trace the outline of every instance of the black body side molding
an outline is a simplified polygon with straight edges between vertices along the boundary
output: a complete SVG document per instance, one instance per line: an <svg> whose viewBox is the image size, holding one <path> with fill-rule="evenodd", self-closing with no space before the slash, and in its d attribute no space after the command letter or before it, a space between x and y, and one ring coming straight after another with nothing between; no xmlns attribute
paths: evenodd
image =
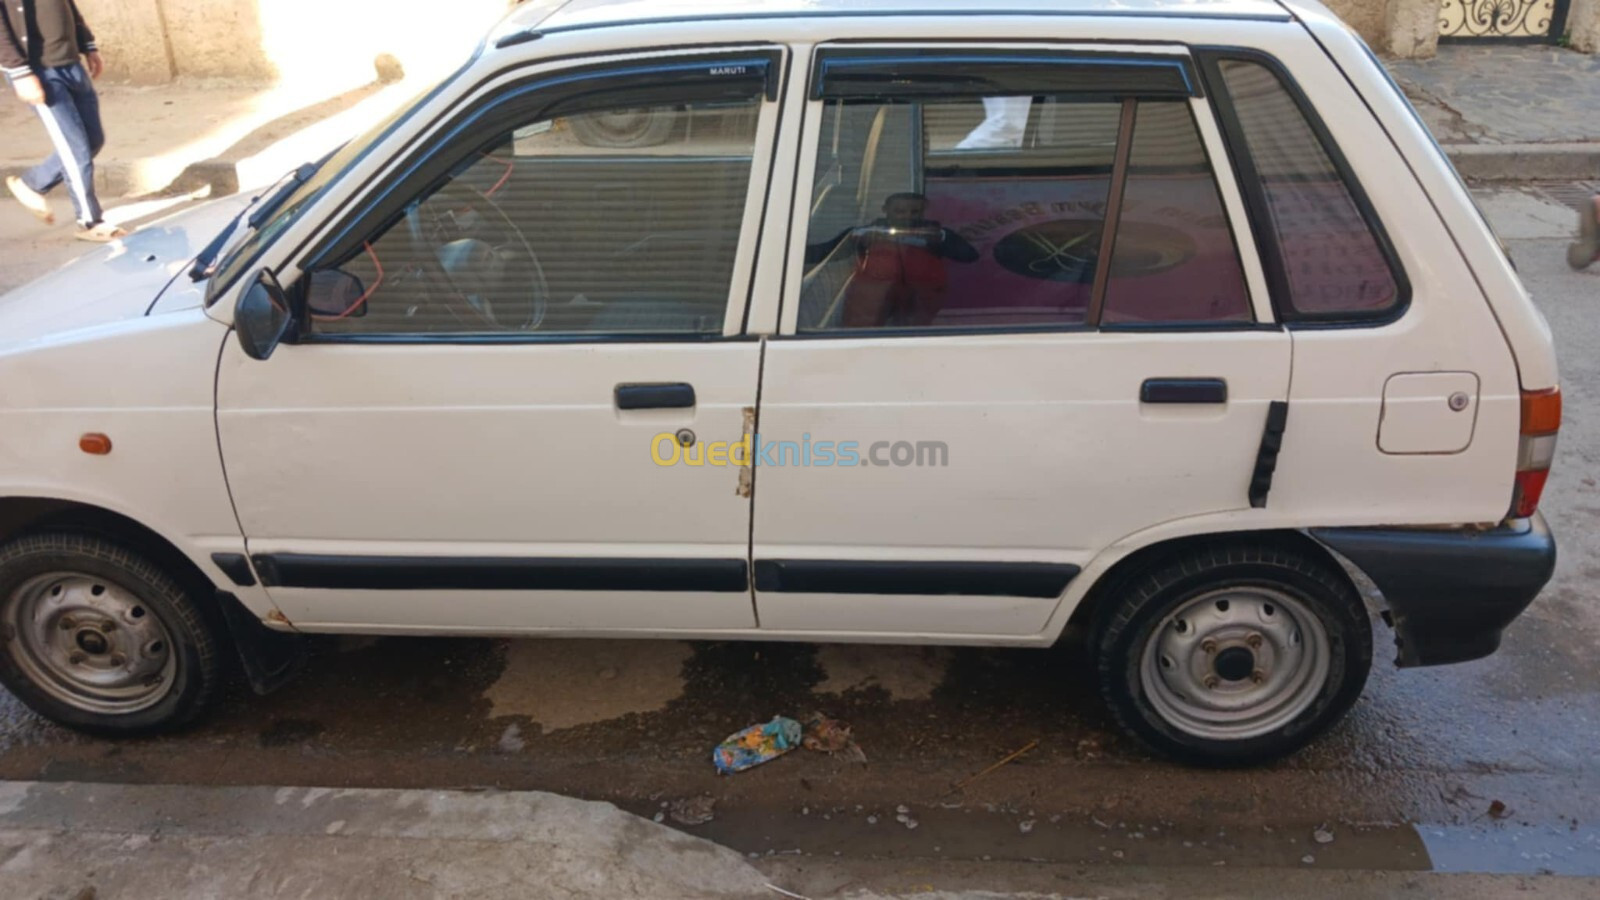
<svg viewBox="0 0 1600 900"><path fill-rule="evenodd" d="M1272 401L1269 406L1265 424L1249 488L1249 501L1252 508L1265 508L1270 491L1286 425L1288 409L1288 401Z"/></svg>
<svg viewBox="0 0 1600 900"><path fill-rule="evenodd" d="M741 559L393 557L367 556L340 556L288 553L255 555L251 558L267 587L363 590L523 590L705 592L743 592L749 590L748 564Z"/></svg>
<svg viewBox="0 0 1600 900"><path fill-rule="evenodd" d="M1437 665L1479 659L1497 650L1504 630L1533 600L1552 575L1556 560L1556 543L1541 514L1531 518L1511 521L1489 530L1448 529L1330 528L1310 530L1312 537L1348 559L1374 581L1390 607L1399 646L1397 664L1402 667Z"/></svg>
<svg viewBox="0 0 1600 900"><path fill-rule="evenodd" d="M1035 563L978 563L970 562L819 560L756 560L755 581L757 591L781 593L833 593L844 594L1004 596L1050 598L1059 597L1081 569L1076 565Z"/></svg>
<svg viewBox="0 0 1600 900"><path fill-rule="evenodd" d="M237 586L244 587L255 586L257 582L247 559L243 554L227 553L213 553L211 557L213 563L227 575Z"/></svg>

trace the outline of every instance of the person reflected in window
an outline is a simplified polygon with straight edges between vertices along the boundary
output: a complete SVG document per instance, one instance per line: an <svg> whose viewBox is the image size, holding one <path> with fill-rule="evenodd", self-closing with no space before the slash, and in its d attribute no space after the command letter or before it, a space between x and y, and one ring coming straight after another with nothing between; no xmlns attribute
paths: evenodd
<svg viewBox="0 0 1600 900"><path fill-rule="evenodd" d="M1015 149L1023 146L1033 100L1031 96L1017 97L986 97L982 100L985 111L985 120L955 146L955 150L976 150Z"/></svg>
<svg viewBox="0 0 1600 900"><path fill-rule="evenodd" d="M828 241L806 247L807 266L823 262L848 241L855 254L855 270L845 291L842 328L917 327L930 326L944 305L948 281L946 260L967 264L980 258L977 250L957 233L926 217L927 201L923 194L907 192L890 195L883 207L884 216L866 226L848 229Z"/></svg>

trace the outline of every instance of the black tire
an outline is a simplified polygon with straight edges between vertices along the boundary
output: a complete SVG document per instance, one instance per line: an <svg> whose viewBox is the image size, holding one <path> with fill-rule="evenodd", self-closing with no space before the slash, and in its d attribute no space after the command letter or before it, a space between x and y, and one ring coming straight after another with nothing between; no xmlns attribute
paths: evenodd
<svg viewBox="0 0 1600 900"><path fill-rule="evenodd" d="M633 109L604 114L579 116L566 120L574 135L583 144L594 147L623 149L653 146L663 143L673 134L679 120L678 115L644 109Z"/></svg>
<svg viewBox="0 0 1600 900"><path fill-rule="evenodd" d="M1159 561L1149 573L1131 577L1098 613L1091 639L1099 691L1122 727L1160 753L1186 763L1210 766L1241 766L1263 763L1295 752L1340 720L1362 693L1372 662L1371 622L1361 597L1343 572L1318 556L1282 541L1246 540L1210 543ZM1188 677L1186 660L1213 666L1204 690L1215 690L1221 668L1216 639L1210 642L1211 652L1195 649L1174 664L1157 629L1171 629L1177 635L1194 628L1188 647L1199 648L1202 625L1191 625L1180 616L1212 614L1207 604L1228 588L1255 604L1262 597L1278 596L1316 619L1307 630L1321 625L1326 673L1316 678L1317 667L1305 667L1306 675L1293 703L1281 700L1283 722L1265 733L1233 737L1206 733L1207 725L1185 726L1180 713L1167 713L1145 684L1155 684L1157 694L1173 668ZM1227 673L1220 687L1250 689L1239 674ZM1218 617L1228 616L1227 594L1221 594ZM1273 616L1275 607L1266 601L1254 613ZM1217 631L1225 645L1237 631ZM1300 644L1300 629L1289 628L1294 644ZM1229 622L1217 628L1250 628ZM1147 648L1155 662L1145 669ZM1180 703L1189 703L1189 697L1176 690ZM1260 665L1252 656L1247 664L1253 668Z"/></svg>
<svg viewBox="0 0 1600 900"><path fill-rule="evenodd" d="M216 697L223 676L217 635L178 580L149 559L118 544L96 536L73 533L48 533L23 536L0 547L0 683L39 715L72 729L105 736L128 736L169 731L189 723L206 710ZM159 657L172 663L139 703L149 703L135 710L110 712L93 709L90 700L78 705L60 697L72 689L44 684L34 673L49 667L23 661L26 650L11 616L13 605L27 602L22 597L24 587L53 574L69 574L93 584L102 580L112 591L133 598L138 604L129 611L147 629L146 615L163 628L171 643Z"/></svg>

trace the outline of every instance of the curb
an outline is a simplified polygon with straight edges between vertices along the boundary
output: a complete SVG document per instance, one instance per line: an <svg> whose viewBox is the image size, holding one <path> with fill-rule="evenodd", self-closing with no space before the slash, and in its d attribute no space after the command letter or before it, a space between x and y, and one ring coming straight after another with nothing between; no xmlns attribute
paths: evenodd
<svg viewBox="0 0 1600 900"><path fill-rule="evenodd" d="M106 198L166 194L189 193L209 185L211 196L226 196L238 192L239 184L236 163L221 159L209 159L188 164L176 178L164 181L150 173L138 160L96 160L95 167L95 183L97 192ZM34 166L35 162L0 160L0 177L19 176Z"/></svg>
<svg viewBox="0 0 1600 900"><path fill-rule="evenodd" d="M0 782L0 856L5 857L4 896L252 897L412 897L461 896L531 900L638 897L740 898L766 896L766 880L740 853L618 809L615 805L538 792L239 787L48 782Z"/></svg>
<svg viewBox="0 0 1600 900"><path fill-rule="evenodd" d="M1565 142L1559 143L1485 144L1444 144L1444 149L1463 178L1480 181L1583 180L1600 178L1600 142Z"/></svg>

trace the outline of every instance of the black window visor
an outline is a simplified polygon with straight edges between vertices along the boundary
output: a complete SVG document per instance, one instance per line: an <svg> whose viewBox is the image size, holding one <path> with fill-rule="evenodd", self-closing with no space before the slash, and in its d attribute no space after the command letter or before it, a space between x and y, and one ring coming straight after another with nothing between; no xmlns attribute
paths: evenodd
<svg viewBox="0 0 1600 900"><path fill-rule="evenodd" d="M825 51L820 58L811 92L812 99L903 99L1029 95L1077 96L1116 99L1131 97L1152 98L1201 96L1199 83L1187 58L1175 56L1108 54L1041 50L977 52L841 49Z"/></svg>

